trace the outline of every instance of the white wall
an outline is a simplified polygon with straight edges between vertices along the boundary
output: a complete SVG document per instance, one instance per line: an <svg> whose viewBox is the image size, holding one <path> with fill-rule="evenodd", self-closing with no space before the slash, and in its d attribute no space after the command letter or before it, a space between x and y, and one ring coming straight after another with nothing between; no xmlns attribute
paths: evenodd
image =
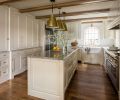
<svg viewBox="0 0 120 100"><path fill-rule="evenodd" d="M68 34L69 38L68 36L69 40L69 44L70 43L81 38L81 33L80 35L81 31L81 22L79 21L77 22L68 22L66 23L68 30Z"/></svg>
<svg viewBox="0 0 120 100"><path fill-rule="evenodd" d="M67 22L68 30L68 34L71 34L69 35L71 40L71 41L76 40L74 39L78 40L79 44L79 46L83 46L83 40L84 30L85 28L90 26L90 22L89 24L87 23L81 24L80 20L79 22ZM82 62L85 63L98 64L103 65L103 49L102 49L98 47L92 47L91 46L90 51L88 54L85 50L86 47L84 48L85 47L81 48L81 54L82 52L81 58L82 56ZM114 44L115 36L115 31L111 30L108 30L107 28L107 24L108 26L107 20L101 20L104 22L100 23L93 24L94 27L94 24L96 28L97 26L100 30L100 45L98 45L102 47L105 46L110 46Z"/></svg>
<svg viewBox="0 0 120 100"><path fill-rule="evenodd" d="M113 30L108 30L107 27L108 23L107 18L106 20L102 20L102 23L93 23L93 26L97 27L98 29L99 27L100 33L100 46L110 46L114 44L115 42L115 31ZM91 23L83 23L83 25L81 21L76 21L74 22L67 22L68 31L69 35L71 41L69 42L76 40L78 40L79 44L79 45L83 45L83 41L84 37L83 39L84 29L89 26L90 26Z"/></svg>

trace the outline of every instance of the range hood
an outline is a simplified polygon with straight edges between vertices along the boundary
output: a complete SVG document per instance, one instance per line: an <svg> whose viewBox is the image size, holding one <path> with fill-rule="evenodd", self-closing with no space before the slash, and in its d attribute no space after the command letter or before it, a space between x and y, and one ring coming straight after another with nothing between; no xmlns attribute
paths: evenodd
<svg viewBox="0 0 120 100"><path fill-rule="evenodd" d="M113 19L113 23L112 21L108 27L109 30L113 30L120 29L120 16L118 17L114 20Z"/></svg>

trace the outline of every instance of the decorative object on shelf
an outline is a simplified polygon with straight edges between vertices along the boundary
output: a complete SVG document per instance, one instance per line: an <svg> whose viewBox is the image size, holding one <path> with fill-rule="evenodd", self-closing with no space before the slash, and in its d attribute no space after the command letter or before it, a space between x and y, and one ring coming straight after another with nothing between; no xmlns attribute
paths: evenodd
<svg viewBox="0 0 120 100"><path fill-rule="evenodd" d="M56 1L54 0L50 0L52 3L52 15L51 13L50 17L47 22L47 27L50 28L58 28L58 26L56 18L53 13L53 3Z"/></svg>
<svg viewBox="0 0 120 100"><path fill-rule="evenodd" d="M53 51L60 51L60 47L56 45L53 46Z"/></svg>
<svg viewBox="0 0 120 100"><path fill-rule="evenodd" d="M57 36L58 42L60 46L62 49L63 53L67 52L67 48L68 40L68 35L67 37L68 34L66 32L62 33L61 32L57 34Z"/></svg>
<svg viewBox="0 0 120 100"><path fill-rule="evenodd" d="M65 16L66 12L63 12L64 17L63 24L64 31L65 31L69 30L67 28L67 26L65 22Z"/></svg>
<svg viewBox="0 0 120 100"><path fill-rule="evenodd" d="M77 40L76 40L72 42L71 41L71 46L74 48L76 48L78 44Z"/></svg>
<svg viewBox="0 0 120 100"><path fill-rule="evenodd" d="M59 28L56 30L63 31L64 30L64 26L62 21L60 17L61 17L60 13L60 9L62 8L58 8L59 10L59 19L57 20L58 26Z"/></svg>

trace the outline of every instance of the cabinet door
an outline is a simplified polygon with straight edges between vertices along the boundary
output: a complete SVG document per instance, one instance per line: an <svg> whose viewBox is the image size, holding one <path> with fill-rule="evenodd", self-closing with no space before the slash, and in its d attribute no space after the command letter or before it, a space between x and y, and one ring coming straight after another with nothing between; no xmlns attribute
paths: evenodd
<svg viewBox="0 0 120 100"><path fill-rule="evenodd" d="M33 46L33 18L28 16L27 17L27 47L30 48Z"/></svg>
<svg viewBox="0 0 120 100"><path fill-rule="evenodd" d="M7 42L8 38L7 35L8 37L8 8L6 7L0 6L0 51L7 51L8 47L8 42L7 44L8 40Z"/></svg>
<svg viewBox="0 0 120 100"><path fill-rule="evenodd" d="M38 47L38 24L37 20L34 20L33 25L33 47Z"/></svg>
<svg viewBox="0 0 120 100"><path fill-rule="evenodd" d="M21 60L19 55L17 55L13 57L12 61L13 71L14 75L20 74L21 72L21 63L20 65Z"/></svg>
<svg viewBox="0 0 120 100"><path fill-rule="evenodd" d="M22 49L26 48L26 44L27 36L27 29L26 31L27 26L26 23L27 25L26 21L26 17L27 19L26 15L21 14L19 20L19 48Z"/></svg>
<svg viewBox="0 0 120 100"><path fill-rule="evenodd" d="M11 47L10 45L11 50L15 50L19 48L19 14L16 10L11 8L10 11L10 43Z"/></svg>
<svg viewBox="0 0 120 100"><path fill-rule="evenodd" d="M27 57L25 55L21 55L21 72L23 72L27 70Z"/></svg>

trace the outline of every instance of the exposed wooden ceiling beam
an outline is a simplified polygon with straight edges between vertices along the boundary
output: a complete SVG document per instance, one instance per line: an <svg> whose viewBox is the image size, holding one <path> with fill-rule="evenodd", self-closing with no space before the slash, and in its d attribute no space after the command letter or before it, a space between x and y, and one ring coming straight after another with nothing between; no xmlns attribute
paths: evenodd
<svg viewBox="0 0 120 100"><path fill-rule="evenodd" d="M75 1L61 3L56 3L54 4L54 8L67 7L80 5L84 4L95 3L104 2L111 1L115 1L113 0L73 0ZM51 9L51 5L46 5L42 6L38 6L24 9L23 9L18 10L22 13L30 12L44 10Z"/></svg>
<svg viewBox="0 0 120 100"><path fill-rule="evenodd" d="M93 17L89 18L84 18L72 19L68 19L64 21L66 22L72 22L77 21L90 20L101 20L109 18L107 17Z"/></svg>
<svg viewBox="0 0 120 100"><path fill-rule="evenodd" d="M19 1L24 1L22 0L0 0L0 5L8 3L18 2Z"/></svg>
<svg viewBox="0 0 120 100"><path fill-rule="evenodd" d="M80 23L85 24L87 23L88 24L91 23L89 24L94 23L102 23L104 21L85 21Z"/></svg>
<svg viewBox="0 0 120 100"><path fill-rule="evenodd" d="M66 16L73 16L85 14L90 13L105 13L111 10L109 9L99 9L97 10L93 10L85 11L73 12L62 14L61 13L61 17ZM36 16L36 19L40 19L49 18L50 15L47 15L43 16ZM59 14L55 14L56 17L59 17Z"/></svg>

